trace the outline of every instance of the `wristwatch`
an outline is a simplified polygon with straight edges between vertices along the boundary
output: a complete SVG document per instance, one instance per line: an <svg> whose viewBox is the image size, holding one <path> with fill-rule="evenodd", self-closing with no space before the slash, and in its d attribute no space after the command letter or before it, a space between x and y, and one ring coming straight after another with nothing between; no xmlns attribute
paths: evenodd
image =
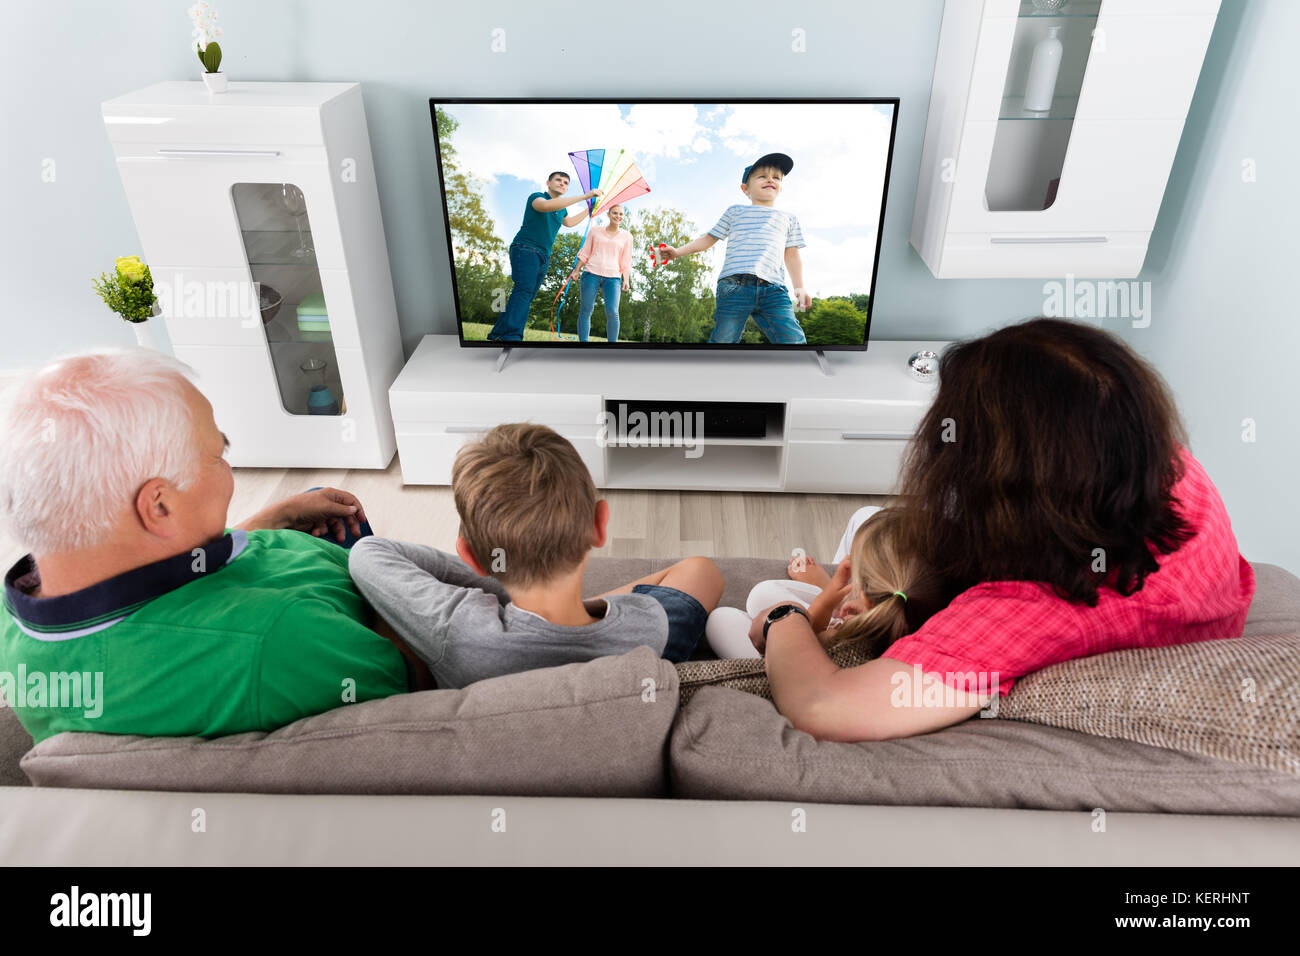
<svg viewBox="0 0 1300 956"><path fill-rule="evenodd" d="M798 604L788 603L773 608L766 617L763 627L763 638L766 643L769 629L773 623L783 619L793 612L802 615L811 624L811 618L805 609Z"/></svg>

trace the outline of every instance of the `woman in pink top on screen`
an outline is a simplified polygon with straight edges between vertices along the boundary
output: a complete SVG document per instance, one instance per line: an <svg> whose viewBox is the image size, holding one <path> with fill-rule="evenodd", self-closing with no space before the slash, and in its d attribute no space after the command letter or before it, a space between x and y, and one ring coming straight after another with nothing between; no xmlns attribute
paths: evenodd
<svg viewBox="0 0 1300 956"><path fill-rule="evenodd" d="M1240 554L1221 497L1190 451L1176 407L1161 377L1117 337L1090 325L1040 317L949 348L942 360L938 393L908 449L901 478L896 546L938 576L942 609L927 616L919 601L909 608L905 591L882 599L902 602L909 627L879 658L845 670L832 663L802 614L778 608L757 614L749 636L765 655L774 701L795 726L821 739L849 741L888 739L925 733L968 719L1020 677L1058 662L1124 648L1160 646L1241 636L1254 590L1254 571Z"/></svg>
<svg viewBox="0 0 1300 956"><path fill-rule="evenodd" d="M632 241L631 233L621 229L625 213L622 205L612 205L606 211L608 225L589 231L578 256L579 263L569 278L576 279L580 275L580 311L578 323L579 341L589 341L590 321L595 306L597 289L603 293L606 318L606 340L611 343L617 342L619 331L619 302L622 289L630 284Z"/></svg>

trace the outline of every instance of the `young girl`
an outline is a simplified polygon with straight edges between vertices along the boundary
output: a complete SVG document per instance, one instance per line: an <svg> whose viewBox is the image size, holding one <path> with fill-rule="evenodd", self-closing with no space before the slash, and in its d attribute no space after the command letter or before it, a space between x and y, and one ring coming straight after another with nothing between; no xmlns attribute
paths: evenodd
<svg viewBox="0 0 1300 956"><path fill-rule="evenodd" d="M625 214L622 206L615 204L606 209L608 224L605 228L590 230L578 255L579 263L569 278L579 280L580 308L578 323L579 342L589 341L590 323L598 290L604 294L606 321L606 338L609 343L617 343L620 328L619 303L622 289L630 284L632 239L631 233L620 228Z"/></svg>
<svg viewBox="0 0 1300 956"><path fill-rule="evenodd" d="M754 587L747 600L745 609L718 607L708 617L705 637L718 658L761 657L749 636L752 620L759 612L775 604L790 602L805 606L820 644L827 649L847 641L862 640L869 656L877 657L898 639L916 630L943 605L938 579L919 561L900 557L895 538L899 514L896 509L869 508L856 513L845 535L845 553L832 578L815 562L801 556L791 559L790 572L793 580L765 580Z"/></svg>

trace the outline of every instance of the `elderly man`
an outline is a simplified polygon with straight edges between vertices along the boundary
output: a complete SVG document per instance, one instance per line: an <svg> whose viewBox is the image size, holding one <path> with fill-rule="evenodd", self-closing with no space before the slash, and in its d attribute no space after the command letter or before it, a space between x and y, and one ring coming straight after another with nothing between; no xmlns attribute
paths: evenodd
<svg viewBox="0 0 1300 956"><path fill-rule="evenodd" d="M327 488L286 499L228 531L225 523L234 481L211 405L187 378L188 367L157 352L135 349L86 354L59 360L20 382L0 431L0 514L14 537L31 552L6 573L4 608L0 616L0 666L18 717L37 742L63 730L163 736L214 736L273 728L351 702L388 696L409 689L408 666L397 646L372 628L383 625L351 584L344 547L316 535L358 533L365 516L356 498ZM102 701L58 699L72 672L102 687Z"/></svg>

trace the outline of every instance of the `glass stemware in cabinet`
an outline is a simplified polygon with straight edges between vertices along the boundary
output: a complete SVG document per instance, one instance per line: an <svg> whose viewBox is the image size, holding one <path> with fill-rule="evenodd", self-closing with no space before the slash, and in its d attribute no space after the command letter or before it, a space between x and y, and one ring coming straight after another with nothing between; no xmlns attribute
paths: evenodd
<svg viewBox="0 0 1300 956"><path fill-rule="evenodd" d="M294 217L297 228L299 246L292 252L296 258L305 259L311 256L314 252L308 233L304 234L302 221L306 208L305 198L299 188L292 184L282 184L282 201L285 207Z"/></svg>

